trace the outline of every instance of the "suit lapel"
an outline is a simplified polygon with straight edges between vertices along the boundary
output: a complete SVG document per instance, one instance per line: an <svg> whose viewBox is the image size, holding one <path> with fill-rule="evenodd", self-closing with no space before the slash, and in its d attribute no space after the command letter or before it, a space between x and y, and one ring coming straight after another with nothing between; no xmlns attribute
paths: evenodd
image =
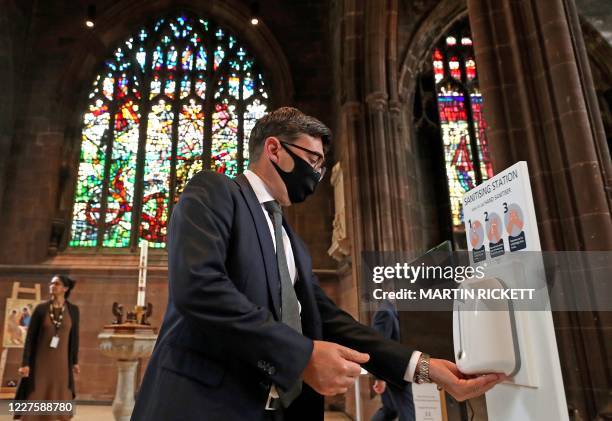
<svg viewBox="0 0 612 421"><path fill-rule="evenodd" d="M256 195L246 177L242 173L234 179L240 187L254 222L263 257L265 270L267 275L267 282L274 313L277 320L280 319L280 282L273 242L268 225Z"/></svg>

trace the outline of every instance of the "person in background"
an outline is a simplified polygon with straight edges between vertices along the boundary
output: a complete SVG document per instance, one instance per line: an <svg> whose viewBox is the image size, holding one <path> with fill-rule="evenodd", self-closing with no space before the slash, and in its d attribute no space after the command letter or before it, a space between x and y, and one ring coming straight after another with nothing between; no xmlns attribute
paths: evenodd
<svg viewBox="0 0 612 421"><path fill-rule="evenodd" d="M29 325L31 317L30 310L27 306L22 309L22 312L19 323L21 327L22 326L27 328Z"/></svg>
<svg viewBox="0 0 612 421"><path fill-rule="evenodd" d="M23 345L23 336L22 331L19 324L19 315L17 310L13 309L10 313L8 317L7 328L7 333L9 338L9 342L16 345Z"/></svg>
<svg viewBox="0 0 612 421"><path fill-rule="evenodd" d="M22 380L17 390L16 400L43 400L66 401L74 399L75 395L74 374L78 374L80 370L78 363L79 333L79 308L67 300L75 285L75 281L64 275L55 275L51 280L49 287L51 299L38 305L33 311L27 333L23 354L22 365L19 369ZM56 419L64 420L72 417L57 417L24 415L21 419L30 421Z"/></svg>
<svg viewBox="0 0 612 421"><path fill-rule="evenodd" d="M400 389L392 385L387 385L385 381L380 379L376 379L373 388L374 392L381 395L382 406L373 416L371 421L389 421L397 418L401 421L415 421L415 412L412 391L412 384L407 385L407 387ZM379 332L386 338L398 342L400 341L400 332L399 319L396 307L390 300L383 300L379 308L374 315L372 323L372 327Z"/></svg>

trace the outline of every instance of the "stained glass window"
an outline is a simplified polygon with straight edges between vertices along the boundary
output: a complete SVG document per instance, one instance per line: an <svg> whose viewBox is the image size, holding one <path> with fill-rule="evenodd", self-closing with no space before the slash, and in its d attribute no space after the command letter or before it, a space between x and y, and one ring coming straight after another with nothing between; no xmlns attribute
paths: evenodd
<svg viewBox="0 0 612 421"><path fill-rule="evenodd" d="M89 102L83 115L82 142L69 246L75 247L135 247L143 238L155 247L165 247L168 218L188 180L198 171L209 168L233 177L242 172L248 164L248 138L256 120L267 112L269 101L267 87L255 59L233 34L211 21L186 14L177 14L141 28L117 47L96 76L89 95Z"/></svg>
<svg viewBox="0 0 612 421"><path fill-rule="evenodd" d="M446 170L451 206L452 226L463 227L463 212L461 200L464 193L483 181L493 176L493 173L485 131L486 125L482 111L483 101L479 88L471 36L468 31L456 26L434 49L432 56L438 106L444 149Z"/></svg>

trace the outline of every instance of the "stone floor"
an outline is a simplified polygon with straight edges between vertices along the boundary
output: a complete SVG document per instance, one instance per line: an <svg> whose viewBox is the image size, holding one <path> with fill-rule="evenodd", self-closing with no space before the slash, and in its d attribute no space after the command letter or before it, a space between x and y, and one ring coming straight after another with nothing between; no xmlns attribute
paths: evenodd
<svg viewBox="0 0 612 421"><path fill-rule="evenodd" d="M73 419L73 421L113 421L113 418L110 406L86 405L78 405L76 415ZM325 421L349 421L352 420L344 414L339 412L326 412L325 417ZM2 409L0 413L0 421L7 421L12 420L12 417L8 415L3 415L7 413L5 401L1 405Z"/></svg>

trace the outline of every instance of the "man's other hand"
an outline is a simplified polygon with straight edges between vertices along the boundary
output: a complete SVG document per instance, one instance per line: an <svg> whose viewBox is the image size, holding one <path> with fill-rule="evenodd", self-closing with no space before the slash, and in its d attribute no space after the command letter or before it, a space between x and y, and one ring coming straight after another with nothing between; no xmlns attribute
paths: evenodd
<svg viewBox="0 0 612 421"><path fill-rule="evenodd" d="M457 401L462 401L482 395L499 383L508 378L503 374L490 374L475 376L466 375L460 372L456 365L450 361L431 358L430 363L429 376L432 381L452 395Z"/></svg>
<svg viewBox="0 0 612 421"><path fill-rule="evenodd" d="M30 367L28 366L23 366L18 369L18 372L21 377L29 377Z"/></svg>
<svg viewBox="0 0 612 421"><path fill-rule="evenodd" d="M385 392L386 388L386 382L382 380L375 380L374 384L373 385L373 389L375 393L381 395Z"/></svg>
<svg viewBox="0 0 612 421"><path fill-rule="evenodd" d="M314 345L310 360L303 373L303 380L316 391L322 395L329 396L345 393L355 380L360 374L361 370L360 364L366 363L369 359L369 355L334 343L323 341L314 341Z"/></svg>

